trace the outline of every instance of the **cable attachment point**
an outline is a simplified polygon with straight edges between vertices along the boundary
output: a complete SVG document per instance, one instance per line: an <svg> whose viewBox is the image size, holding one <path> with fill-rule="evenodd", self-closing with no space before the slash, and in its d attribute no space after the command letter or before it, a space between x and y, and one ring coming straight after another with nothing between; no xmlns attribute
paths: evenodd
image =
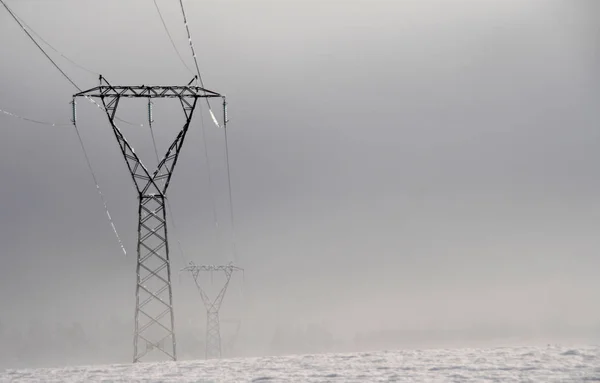
<svg viewBox="0 0 600 383"><path fill-rule="evenodd" d="M223 119L224 117L223 124L225 128L227 126L225 125L229 122L227 108L227 104L226 97L223 97Z"/></svg>
<svg viewBox="0 0 600 383"><path fill-rule="evenodd" d="M148 100L148 117L149 125L151 126L154 121L153 118L153 112L152 108L153 104L150 98Z"/></svg>
<svg viewBox="0 0 600 383"><path fill-rule="evenodd" d="M72 107L72 116L71 121L75 126L76 124L76 116L77 118L76 109L76 102L74 98L70 103Z"/></svg>

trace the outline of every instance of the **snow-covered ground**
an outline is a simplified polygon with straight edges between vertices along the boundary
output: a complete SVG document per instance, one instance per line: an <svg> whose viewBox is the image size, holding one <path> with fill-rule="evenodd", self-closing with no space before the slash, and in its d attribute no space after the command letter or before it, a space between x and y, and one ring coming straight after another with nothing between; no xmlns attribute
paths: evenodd
<svg viewBox="0 0 600 383"><path fill-rule="evenodd" d="M157 363L39 369L6 370L0 373L0 381L53 382L222 382L530 382L583 382L600 381L600 347L582 347L572 348L556 346L542 347L508 347L485 349L451 349L388 351L339 354L304 355L200 361L189 361Z"/></svg>

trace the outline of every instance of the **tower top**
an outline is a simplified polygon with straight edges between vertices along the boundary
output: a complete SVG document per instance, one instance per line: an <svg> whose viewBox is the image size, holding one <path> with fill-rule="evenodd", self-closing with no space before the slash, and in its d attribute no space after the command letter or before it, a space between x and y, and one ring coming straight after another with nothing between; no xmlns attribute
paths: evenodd
<svg viewBox="0 0 600 383"><path fill-rule="evenodd" d="M141 85L135 86L122 86L102 85L75 94L73 97L115 97L138 98L179 98L183 97L196 98L219 98L224 97L220 94L198 86L182 85L184 86L160 86L162 85L152 86Z"/></svg>
<svg viewBox="0 0 600 383"><path fill-rule="evenodd" d="M197 75L186 85L175 86L153 85L154 86L140 85L129 86L127 85L113 86L101 75L99 78L100 82L99 86L77 93L72 97L98 97L102 98L107 97L146 98L219 98L224 96L216 92L197 86L190 85L197 79Z"/></svg>

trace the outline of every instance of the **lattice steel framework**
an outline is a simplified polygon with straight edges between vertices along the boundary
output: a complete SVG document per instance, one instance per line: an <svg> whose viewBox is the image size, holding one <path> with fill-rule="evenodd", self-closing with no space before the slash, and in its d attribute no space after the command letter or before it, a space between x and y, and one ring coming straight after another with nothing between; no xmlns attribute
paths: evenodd
<svg viewBox="0 0 600 383"><path fill-rule="evenodd" d="M206 359L217 358L221 358L222 354L220 329L219 312L221 306L230 281L232 276L235 271L243 271L243 269L235 266L231 262L227 265L213 266L215 265L206 265L198 266L191 262L188 266L182 269L182 271L189 271L192 275L199 291L207 312L207 328L206 326L205 355ZM223 286L215 298L211 300L202 287L198 280L201 272L223 272L225 275L225 281Z"/></svg>
<svg viewBox="0 0 600 383"><path fill-rule="evenodd" d="M167 189L199 98L223 97L219 94L196 86L189 86L194 80L185 86L112 86L100 75L100 86L76 94L72 97L93 97L100 98L138 193L139 208L138 239L137 247L135 328L134 333L134 363L154 357L166 356L173 361L177 359L170 263L165 204ZM185 117L184 126L179 132L155 170L151 173L144 165L115 123L117 109L121 98L176 98L180 101Z"/></svg>

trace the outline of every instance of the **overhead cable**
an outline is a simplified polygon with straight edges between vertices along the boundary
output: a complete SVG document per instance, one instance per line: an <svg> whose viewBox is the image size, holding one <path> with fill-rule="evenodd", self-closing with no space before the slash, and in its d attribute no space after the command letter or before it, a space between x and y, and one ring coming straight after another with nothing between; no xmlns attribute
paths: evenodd
<svg viewBox="0 0 600 383"><path fill-rule="evenodd" d="M194 46L188 24L184 6L182 0L179 0L180 5L183 17L184 25L186 29L189 44L192 54L194 60L195 66L198 76L199 81L202 88L205 88L202 78L197 59L197 56L195 52ZM221 127L218 122L212 110L209 99L205 98L211 117L213 121L217 127Z"/></svg>
<svg viewBox="0 0 600 383"><path fill-rule="evenodd" d="M225 112L223 126L225 141L225 149L226 167L228 183L229 204L230 210L230 217L232 228L232 248L234 261L237 262L237 248L236 244L235 223L233 202L232 193L231 179L230 170L229 151L228 147L227 124L227 117ZM224 111L226 107L225 100L224 103Z"/></svg>
<svg viewBox="0 0 600 383"><path fill-rule="evenodd" d="M37 120L15 114L2 109L0 109L0 113L19 119L37 124L50 126L61 127L71 126L73 124L69 123L55 123Z"/></svg>
<svg viewBox="0 0 600 383"><path fill-rule="evenodd" d="M26 34L31 40L54 66L78 91L82 91L74 82L56 63L45 51L32 36L18 18L6 4L4 0L0 0L2 4L17 23Z"/></svg>
<svg viewBox="0 0 600 383"><path fill-rule="evenodd" d="M49 43L41 36L37 33L27 24L21 19L17 17L22 24L34 35L51 49L73 65L91 74L98 76L99 73L89 69L71 59L58 50Z"/></svg>
<svg viewBox="0 0 600 383"><path fill-rule="evenodd" d="M212 110L209 99L207 97L206 100L209 112L214 123L218 128L222 127L224 131L225 144L226 150L226 160L228 184L230 211L231 216L233 253L234 260L237 261L237 253L235 242L235 226L234 213L232 199L231 183L228 146L228 139L226 129L227 120L226 111L226 102L224 97L223 104L224 120L222 125L219 124ZM189 45L191 50L201 87L205 88L199 67L191 35L187 21L183 0L179 0L180 6L182 12L184 24L186 29ZM202 126L203 131L203 135L205 138L204 130L204 126ZM210 165L209 167L209 178L210 176ZM205 144L206 149L206 140L204 140ZM206 158L208 163L208 155Z"/></svg>
<svg viewBox="0 0 600 383"><path fill-rule="evenodd" d="M110 224L114 232L120 247L126 256L126 251L120 238L108 209L108 207L98 182L86 149L75 121L72 121L81 147L86 160L86 163L95 183L97 191L102 201ZM44 55L55 67L77 90L81 92L81 89L75 83L56 63L37 42L31 35L13 12L6 4L4 0L0 0L2 4L17 23L26 34ZM95 101L90 98L88 99L97 104Z"/></svg>
<svg viewBox="0 0 600 383"><path fill-rule="evenodd" d="M193 72L188 66L185 62L176 46L167 26L156 0L153 0L156 9L160 18L165 31L166 32L173 47L179 59L184 66L193 76Z"/></svg>
<svg viewBox="0 0 600 383"><path fill-rule="evenodd" d="M205 160L207 164L207 169L209 192L213 212L213 216L217 237L218 240L220 237L220 228L218 220L218 217L212 182L210 159L208 153L208 149L205 130L204 120L202 112L202 108L200 111L201 119L200 117L202 137L204 148ZM191 50L200 84L203 89L204 85L199 67L191 35L187 21L187 18L182 0L179 1L179 2L188 38L189 45ZM210 105L209 99L205 97L209 111L213 120L218 127L219 125L215 118Z"/></svg>
<svg viewBox="0 0 600 383"><path fill-rule="evenodd" d="M76 84L56 63L46 52L33 37L28 31L24 24L19 20L21 20L6 4L3 0L0 0L0 3L6 8L9 13L25 33L60 73L81 93L82 89L76 85ZM117 118L120 121L130 125L138 125L143 126L143 124L137 124L133 123ZM89 101L95 104L100 108L105 109L100 105L94 100L88 97L86 97ZM57 51L59 54L61 53Z"/></svg>

